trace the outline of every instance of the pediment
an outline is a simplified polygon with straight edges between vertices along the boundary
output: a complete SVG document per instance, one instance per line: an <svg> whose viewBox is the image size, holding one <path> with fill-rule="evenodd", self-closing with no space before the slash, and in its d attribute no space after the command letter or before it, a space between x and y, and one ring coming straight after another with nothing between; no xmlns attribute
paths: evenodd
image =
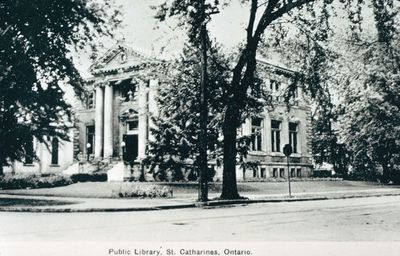
<svg viewBox="0 0 400 256"><path fill-rule="evenodd" d="M124 122L129 119L137 118L138 114L138 112L131 107L133 106L128 106L126 107L121 109L120 114L120 119L123 123Z"/></svg>
<svg viewBox="0 0 400 256"><path fill-rule="evenodd" d="M92 64L89 71L93 74L101 72L104 72L138 66L145 64L157 62L157 60L135 50L131 48L124 46L119 45L114 47L107 51L104 55L99 58Z"/></svg>

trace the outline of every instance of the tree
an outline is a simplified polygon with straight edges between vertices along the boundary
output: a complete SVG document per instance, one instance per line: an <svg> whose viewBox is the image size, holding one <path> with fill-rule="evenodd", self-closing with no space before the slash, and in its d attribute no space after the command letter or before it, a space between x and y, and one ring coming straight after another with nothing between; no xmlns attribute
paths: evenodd
<svg viewBox="0 0 400 256"><path fill-rule="evenodd" d="M356 0L342 0L338 1L328 0L269 0L265 1L249 0L241 2L248 3L249 11L249 20L246 29L246 38L237 55L235 64L232 70L232 76L227 93L226 107L224 111L223 134L224 139L223 146L223 185L221 198L226 199L240 198L236 182L237 130L245 118L245 110L248 106L247 96L249 91L259 91L259 87L255 85L257 63L256 58L260 44L264 37L265 32L274 32L274 27L283 28L279 24L290 22L295 23L298 29L291 33L314 28L320 32L315 39L308 37L308 43L313 42L324 41L330 35L329 18L337 13L338 8L342 8L339 3L343 4L343 11L347 12L353 28L362 23L362 8L365 2ZM316 71L305 76L297 75L289 88L294 88L302 83L312 96L317 97L321 91L319 71L319 62L312 58L305 58L310 71ZM319 58L324 49L321 44L311 43L312 47L308 47L308 53ZM376 24L382 22L386 17L376 15ZM199 13L198 6L193 5L190 13ZM373 0L374 4L382 5L384 1ZM216 8L220 5L219 1L211 1ZM279 40L280 34L276 34L274 39ZM164 3L163 8L169 10ZM177 5L180 5L176 1L172 1ZM290 49L286 51L292 53Z"/></svg>
<svg viewBox="0 0 400 256"><path fill-rule="evenodd" d="M156 140L150 142L149 149L149 155L145 161L155 173L154 174L163 178L166 176L166 171L171 171L173 180L183 180L182 169L188 167L192 171L190 175L191 179L197 179L198 175L200 147L200 142L201 138L198 133L200 126L200 122L199 118L201 110L201 104L199 100L201 92L201 65L198 61L197 56L197 50L190 46L186 46L182 55L179 59L167 66L165 72L169 74L169 81L161 85L158 91L158 95L157 102L160 109L158 115L151 118L156 125L151 131ZM224 96L227 83L229 76L228 59L222 56L216 56L218 53L218 46L209 47L209 59L208 96L207 105L209 120L207 123L207 136L208 160L214 160L219 156L221 147L219 139L221 132L221 126L222 120L221 115L224 105Z"/></svg>
<svg viewBox="0 0 400 256"><path fill-rule="evenodd" d="M361 31L357 31L357 37L348 47L352 63L357 62L358 69L349 71L353 74L348 78L343 91L345 100L342 106L343 115L340 120L343 124L341 133L353 154L353 165L356 172L366 173L376 179L376 174L372 173L375 167L381 167L384 181L393 180L399 180L400 172L399 166L400 162L400 139L399 135L400 127L400 117L399 113L400 101L399 95L400 81L399 77L400 69L400 48L398 44L399 38L399 6L390 1L373 0L372 5L375 24L375 36L364 35Z"/></svg>
<svg viewBox="0 0 400 256"><path fill-rule="evenodd" d="M189 26L188 30L189 40L192 46L198 50L199 60L201 63L201 86L199 98L200 102L200 113L199 146L200 150L199 155L199 201L204 202L208 200L208 193L207 174L208 170L207 145L207 128L208 112L207 105L209 76L208 67L208 51L210 42L208 32L207 26L213 14L218 13L216 6L218 5L218 1L211 2L204 0L194 0L184 1L174 0L168 8L167 2L162 4L159 12L157 18L161 20L165 20L166 15L173 16L177 16L181 18L181 22L185 23L186 22Z"/></svg>
<svg viewBox="0 0 400 256"><path fill-rule="evenodd" d="M333 169L337 176L346 177L348 172L348 167L350 163L350 152L348 152L347 145L340 142L341 140L338 129L333 127L337 124L338 113L333 109L325 109L320 106L317 109L315 114L312 119L312 135L313 133L312 144L313 158L317 164L321 164L325 162L333 165Z"/></svg>
<svg viewBox="0 0 400 256"><path fill-rule="evenodd" d="M67 85L72 86L77 94L81 96L82 88L82 80L72 61L72 50L81 50L87 46L94 47L93 40L101 36L111 36L111 31L118 23L118 11L112 8L112 3L102 2L63 0L54 1L50 0L7 0L0 3L0 165L0 175L3 165L7 165L14 161L21 161L25 157L35 157L35 153L30 149L33 136L39 141L46 143L48 137L57 137L63 140L68 140L67 132L70 127L71 115L71 105L64 100L64 90Z"/></svg>
<svg viewBox="0 0 400 256"><path fill-rule="evenodd" d="M257 91L260 87L254 86L256 77L255 73L257 64L256 57L260 43L266 30L272 24L284 16L292 16L299 21L301 21L301 16L297 9L307 5L307 10L316 16L313 9L319 3L322 10L320 16L326 19L328 18L327 12L328 6L332 4L332 1L319 1L307 0L287 1L273 0L260 2L256 0L250 1L250 9L249 20L246 30L247 33L244 45L240 50L235 67L233 68L231 81L228 96L229 100L226 107L223 129L224 143L224 171L223 188L221 198L226 199L232 199L240 197L237 189L235 168L236 166L236 147L237 129L244 120L244 110L247 105L246 96L249 89ZM301 76L297 76L289 87L293 89L296 85ZM260 19L256 19L260 11ZM305 83L308 79L303 79Z"/></svg>
<svg viewBox="0 0 400 256"><path fill-rule="evenodd" d="M248 25L246 30L247 32L246 40L238 55L236 64L232 70L232 78L226 94L226 107L224 111L224 118L222 130L224 140L223 147L223 184L221 198L226 199L232 199L239 198L236 181L237 130L245 119L245 111L248 107L249 103L248 98L248 89L256 93L252 94L259 94L260 90L259 83L256 83L256 58L257 50L265 30L273 22L294 9L314 1L310 0L286 1L273 0L262 2L255 0L250 1L250 16ZM176 6L181 6L178 1L173 1L172 5L168 7L166 2L161 7L165 14L169 10L171 15L175 15L176 10ZM198 6L195 4L190 6L192 10L188 11L186 5L184 9L186 14L190 14L195 15L202 12ZM214 1L208 6L214 6L213 9L219 6L219 1ZM263 9L260 19L257 21L256 16L261 9ZM189 37L192 41L194 37L189 33ZM323 1L327 3L332 1Z"/></svg>

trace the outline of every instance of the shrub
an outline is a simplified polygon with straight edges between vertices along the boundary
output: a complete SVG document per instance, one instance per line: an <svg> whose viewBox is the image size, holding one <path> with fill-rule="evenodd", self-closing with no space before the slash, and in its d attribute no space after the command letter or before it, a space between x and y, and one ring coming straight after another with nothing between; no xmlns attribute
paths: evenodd
<svg viewBox="0 0 400 256"><path fill-rule="evenodd" d="M168 197L172 197L173 193L172 189L168 187L165 186L153 185L137 184L131 183L124 183L124 184L120 186L119 190L113 190L112 193L113 197L122 197L145 198L153 198L162 197L164 198Z"/></svg>
<svg viewBox="0 0 400 256"><path fill-rule="evenodd" d="M14 189L37 188L49 188L53 187L64 186L72 184L72 180L67 176L52 174L48 175L48 174L44 175L34 174L18 174L14 175L6 175L0 179L0 189Z"/></svg>
<svg viewBox="0 0 400 256"><path fill-rule="evenodd" d="M82 182L100 182L107 181L107 173L105 172L95 172L93 173L81 173L73 174L71 175L71 179L73 183Z"/></svg>

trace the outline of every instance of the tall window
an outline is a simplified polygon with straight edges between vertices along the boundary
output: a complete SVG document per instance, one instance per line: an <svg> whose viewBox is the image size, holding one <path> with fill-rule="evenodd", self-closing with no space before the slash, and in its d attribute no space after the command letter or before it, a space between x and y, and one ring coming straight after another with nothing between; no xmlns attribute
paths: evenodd
<svg viewBox="0 0 400 256"><path fill-rule="evenodd" d="M270 80L270 88L271 92L275 92L279 90L280 86L280 82L279 82L275 80Z"/></svg>
<svg viewBox="0 0 400 256"><path fill-rule="evenodd" d="M297 171L297 177L302 177L301 170L301 168L298 168Z"/></svg>
<svg viewBox="0 0 400 256"><path fill-rule="evenodd" d="M278 178L278 168L273 168L273 176L274 178Z"/></svg>
<svg viewBox="0 0 400 256"><path fill-rule="evenodd" d="M86 104L88 109L90 109L94 108L95 94L93 90L92 92L90 92L88 96L86 102L88 103Z"/></svg>
<svg viewBox="0 0 400 256"><path fill-rule="evenodd" d="M280 176L281 178L285 177L285 169L284 168L280 168L279 171Z"/></svg>
<svg viewBox="0 0 400 256"><path fill-rule="evenodd" d="M58 165L59 159L58 155L59 151L59 143L58 138L53 138L52 141L52 148L51 157L52 155L51 164L54 165Z"/></svg>
<svg viewBox="0 0 400 256"><path fill-rule="evenodd" d="M271 138L272 152L280 152L280 141L281 125L281 121L273 120L271 120Z"/></svg>
<svg viewBox="0 0 400 256"><path fill-rule="evenodd" d="M291 145L293 154L294 153L297 153L297 144L298 140L297 138L298 128L298 124L296 123L291 123L290 121L289 126L289 144Z"/></svg>
<svg viewBox="0 0 400 256"><path fill-rule="evenodd" d="M24 164L33 164L34 149L33 148L33 135L29 141L28 139L25 145L25 160Z"/></svg>
<svg viewBox="0 0 400 256"><path fill-rule="evenodd" d="M266 168L261 168L261 178L266 178Z"/></svg>
<svg viewBox="0 0 400 256"><path fill-rule="evenodd" d="M291 177L295 177L295 170L296 172L295 168L291 168L290 173Z"/></svg>
<svg viewBox="0 0 400 256"><path fill-rule="evenodd" d="M86 153L90 155L91 154L93 154L94 150L95 132L95 126L91 125L86 127Z"/></svg>
<svg viewBox="0 0 400 256"><path fill-rule="evenodd" d="M134 131L138 129L138 125L139 123L137 118L127 121L127 127L128 131Z"/></svg>
<svg viewBox="0 0 400 256"><path fill-rule="evenodd" d="M278 81L274 80L270 80L270 91L272 95L273 95L275 100L279 101L281 100L279 94L280 86L281 88L281 83Z"/></svg>
<svg viewBox="0 0 400 256"><path fill-rule="evenodd" d="M262 129L263 119L261 118L253 118L252 121L252 150L257 151L262 151Z"/></svg>

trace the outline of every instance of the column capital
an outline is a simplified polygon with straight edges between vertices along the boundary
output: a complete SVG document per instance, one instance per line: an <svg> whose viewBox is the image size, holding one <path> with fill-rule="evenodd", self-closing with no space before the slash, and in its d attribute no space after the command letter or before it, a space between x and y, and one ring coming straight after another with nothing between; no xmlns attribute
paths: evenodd
<svg viewBox="0 0 400 256"><path fill-rule="evenodd" d="M101 82L96 82L95 85L95 87L99 87L103 88L107 86L105 85L110 85L112 84L108 81L99 81Z"/></svg>

